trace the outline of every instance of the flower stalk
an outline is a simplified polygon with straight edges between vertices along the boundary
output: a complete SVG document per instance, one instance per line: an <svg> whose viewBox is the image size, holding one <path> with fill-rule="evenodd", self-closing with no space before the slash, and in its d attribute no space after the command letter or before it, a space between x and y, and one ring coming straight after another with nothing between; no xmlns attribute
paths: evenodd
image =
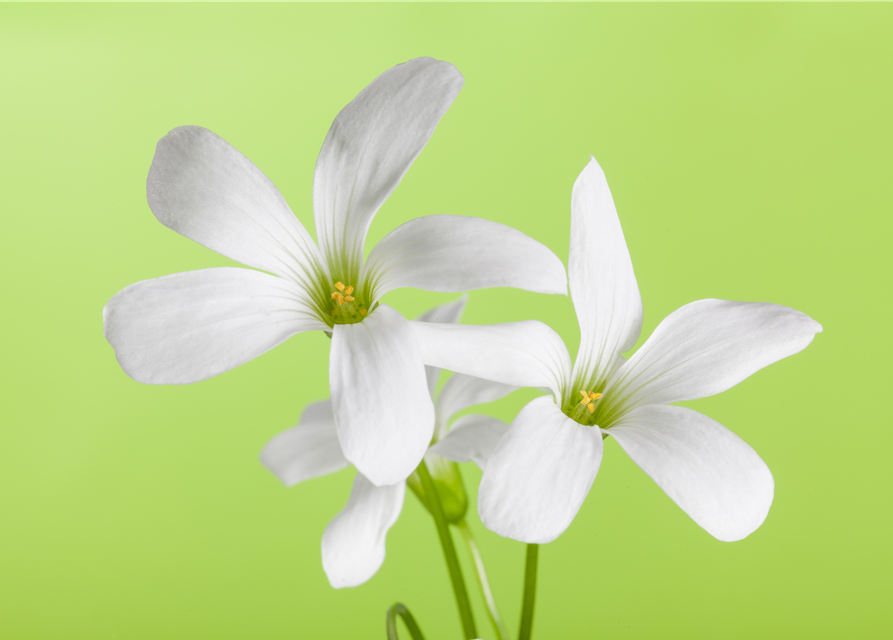
<svg viewBox="0 0 893 640"><path fill-rule="evenodd" d="M387 611L386 622L387 636L388 640L399 640L396 623L398 614L402 618L410 634L412 640L424 640L424 637L418 625L409 610L401 603L396 603Z"/></svg>
<svg viewBox="0 0 893 640"><path fill-rule="evenodd" d="M531 636L534 610L537 574L538 554L538 544L527 544L524 586L522 601L522 609L519 634L519 640L529 640Z"/></svg>
<svg viewBox="0 0 893 640"><path fill-rule="evenodd" d="M464 579L446 518L443 511L435 485L426 464L423 458L417 469L423 488L429 499L428 505L434 519L443 550L458 607L464 634L466 640L472 640L478 637Z"/></svg>
<svg viewBox="0 0 893 640"><path fill-rule="evenodd" d="M489 618L496 634L496 640L509 640L509 634L498 609L489 583L481 554L470 528L464 519L456 525L462 534L469 552L472 558L478 585L486 605Z"/></svg>

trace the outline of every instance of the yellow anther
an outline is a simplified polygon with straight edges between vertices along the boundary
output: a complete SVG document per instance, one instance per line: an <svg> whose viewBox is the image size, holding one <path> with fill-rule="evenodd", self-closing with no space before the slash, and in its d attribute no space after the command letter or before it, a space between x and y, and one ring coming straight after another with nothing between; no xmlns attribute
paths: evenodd
<svg viewBox="0 0 893 640"><path fill-rule="evenodd" d="M367 314L367 310L363 309L360 309L359 312L361 316L365 316Z"/></svg>
<svg viewBox="0 0 893 640"><path fill-rule="evenodd" d="M602 397L602 393L595 393L593 392L589 394L589 401L593 401L597 400Z"/></svg>
<svg viewBox="0 0 893 640"><path fill-rule="evenodd" d="M336 291L337 292L333 292L331 297L336 301L339 306L343 305L344 303L344 297L341 293Z"/></svg>
<svg viewBox="0 0 893 640"><path fill-rule="evenodd" d="M349 295L344 297L344 301L347 302L351 302L355 300L355 298Z"/></svg>
<svg viewBox="0 0 893 640"><path fill-rule="evenodd" d="M346 291L345 290L345 286L344 284L340 282L336 282L335 284L335 288L342 292Z"/></svg>
<svg viewBox="0 0 893 640"><path fill-rule="evenodd" d="M595 406L594 403L589 403L587 406L588 411L592 414L595 410Z"/></svg>
<svg viewBox="0 0 893 640"><path fill-rule="evenodd" d="M353 285L348 285L344 290L344 294L346 295L350 295L353 293L354 289Z"/></svg>
<svg viewBox="0 0 893 640"><path fill-rule="evenodd" d="M580 403L581 405L585 405L590 401L589 394L585 391L581 390L579 393L582 395L582 399Z"/></svg>

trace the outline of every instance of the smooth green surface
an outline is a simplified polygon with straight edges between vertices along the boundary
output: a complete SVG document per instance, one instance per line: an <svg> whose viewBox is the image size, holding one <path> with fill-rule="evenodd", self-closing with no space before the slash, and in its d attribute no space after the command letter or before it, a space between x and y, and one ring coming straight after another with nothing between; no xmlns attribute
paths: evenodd
<svg viewBox="0 0 893 640"><path fill-rule="evenodd" d="M418 214L471 214L514 225L567 258L571 185L592 153L605 169L628 241L645 305L645 338L669 311L705 297L777 302L806 312L825 326L809 348L716 397L687 403L731 428L758 451L775 475L775 502L764 525L743 542L721 543L699 528L608 438L602 469L578 517L565 534L540 550L536 638L883 638L893 633L889 612L891 561L890 283L893 13L891 4L736 4L50 5L0 4L0 158L3 289L0 431L0 638L103 639L385 638L382 620L394 601L409 606L429 640L462 637L447 574L430 517L412 495L388 538L388 556L382 570L365 586L337 591L329 587L320 563L320 534L348 498L352 470L285 490L256 460L267 439L294 424L304 405L327 396L328 338L304 334L237 369L202 383L176 387L144 386L124 375L102 335L101 307L128 283L180 271L233 264L158 224L146 204L145 180L157 140L178 124L208 126L253 160L277 185L301 221L312 230L311 190L314 161L332 118L377 74L414 56L429 55L454 62L466 77L465 87L417 161L372 225L371 241ZM574 353L579 336L571 303L565 298L496 290L472 293L464 321L480 323L537 318L556 328ZM484 530L472 506L468 514L511 634L520 613L525 546ZM384 299L410 318L453 296L401 289ZM533 394L522 391L484 410L508 420ZM473 506L480 475L473 465L462 465ZM484 606L475 592L471 599L481 620Z"/></svg>

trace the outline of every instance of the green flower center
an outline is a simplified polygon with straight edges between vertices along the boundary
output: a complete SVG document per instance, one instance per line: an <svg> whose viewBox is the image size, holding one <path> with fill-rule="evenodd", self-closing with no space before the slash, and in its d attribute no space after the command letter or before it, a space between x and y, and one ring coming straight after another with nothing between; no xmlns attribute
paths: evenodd
<svg viewBox="0 0 893 640"><path fill-rule="evenodd" d="M562 407L563 413L573 420L582 425L587 426L594 426L598 425L601 412L603 394L597 392L593 392L581 389L579 392L580 398L571 398L565 401Z"/></svg>
<svg viewBox="0 0 893 640"><path fill-rule="evenodd" d="M335 282L336 291L332 292L330 297L329 313L333 324L351 324L360 322L368 315L368 305L363 296L351 285L346 285L341 282Z"/></svg>

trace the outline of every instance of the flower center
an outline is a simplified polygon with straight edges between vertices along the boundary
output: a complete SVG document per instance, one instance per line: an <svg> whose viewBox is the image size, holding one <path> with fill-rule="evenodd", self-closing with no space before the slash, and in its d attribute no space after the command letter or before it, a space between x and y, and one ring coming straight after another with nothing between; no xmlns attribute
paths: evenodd
<svg viewBox="0 0 893 640"><path fill-rule="evenodd" d="M355 292L353 285L346 285L341 282L335 282L336 291L331 293L331 307L330 312L332 317L332 321L336 324L349 324L361 322L367 316L368 312L362 299L358 300L359 294L353 295Z"/></svg>
<svg viewBox="0 0 893 640"><path fill-rule="evenodd" d="M599 401L604 396L601 393L584 390L579 390L581 397L579 402L572 400L568 401L562 409L565 414L572 419L580 424L587 426L595 426L597 423L598 414L596 413Z"/></svg>

